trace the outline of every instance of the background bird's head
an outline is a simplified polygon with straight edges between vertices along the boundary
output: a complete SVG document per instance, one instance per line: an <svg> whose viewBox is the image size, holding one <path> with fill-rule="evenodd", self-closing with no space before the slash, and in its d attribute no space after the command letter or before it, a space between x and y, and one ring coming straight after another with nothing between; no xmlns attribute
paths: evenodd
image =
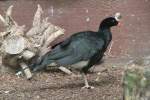
<svg viewBox="0 0 150 100"><path fill-rule="evenodd" d="M109 27L120 25L121 14L120 13L116 13L115 16L106 18L101 22L100 27L101 28L111 28Z"/></svg>

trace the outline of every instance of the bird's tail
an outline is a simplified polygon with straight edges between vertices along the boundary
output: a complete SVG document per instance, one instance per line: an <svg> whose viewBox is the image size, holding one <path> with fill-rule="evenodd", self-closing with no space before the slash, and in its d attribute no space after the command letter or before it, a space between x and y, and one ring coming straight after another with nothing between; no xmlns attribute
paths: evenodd
<svg viewBox="0 0 150 100"><path fill-rule="evenodd" d="M30 65L30 69L34 72L35 72L45 69L43 68L47 68L45 67L54 61L52 60L45 59L48 57L45 58L43 59L44 58L40 59L39 59L34 63Z"/></svg>

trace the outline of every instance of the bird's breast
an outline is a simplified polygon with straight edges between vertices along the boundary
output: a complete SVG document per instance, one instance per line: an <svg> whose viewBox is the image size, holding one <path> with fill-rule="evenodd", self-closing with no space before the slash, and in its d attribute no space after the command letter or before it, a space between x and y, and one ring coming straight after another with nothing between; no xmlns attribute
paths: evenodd
<svg viewBox="0 0 150 100"><path fill-rule="evenodd" d="M89 62L89 60L85 61L82 61L75 63L71 65L67 65L63 67L70 67L76 69L80 69L87 65ZM56 63L54 62L48 65L49 67L53 67L60 66ZM63 65L62 64L62 66L63 66Z"/></svg>
<svg viewBox="0 0 150 100"><path fill-rule="evenodd" d="M89 60L85 61L81 61L77 63L71 65L71 67L76 68L74 69L78 69L82 68L88 64Z"/></svg>

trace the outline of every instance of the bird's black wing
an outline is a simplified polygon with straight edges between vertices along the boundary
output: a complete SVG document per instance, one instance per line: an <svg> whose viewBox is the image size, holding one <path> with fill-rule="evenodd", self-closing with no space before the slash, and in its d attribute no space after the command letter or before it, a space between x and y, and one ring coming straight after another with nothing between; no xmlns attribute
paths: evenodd
<svg viewBox="0 0 150 100"><path fill-rule="evenodd" d="M87 39L79 39L81 40L76 40L76 41L71 43L70 45L70 49L71 48L73 49L71 53L69 53L71 54L60 59L56 60L57 63L61 65L71 65L77 63L81 61L85 61L89 60L93 58L93 56L97 54L97 52L102 52L103 47L104 45L104 41L101 39L93 41L91 41Z"/></svg>
<svg viewBox="0 0 150 100"><path fill-rule="evenodd" d="M46 66L52 63L52 62L56 62L59 65L63 65L61 66L66 65L64 66L68 65L71 65L77 63L81 61L86 61L91 59L91 57L93 57L97 52L102 50L104 45L104 43L103 39L93 36L94 37L90 36L85 36L86 35L82 36L72 36L75 38L71 38L71 42L69 39L69 42L66 42L66 47L64 48L61 47L61 44L56 46L53 50L48 53L42 58L42 62L37 66L43 67L41 66Z"/></svg>
<svg viewBox="0 0 150 100"><path fill-rule="evenodd" d="M65 48L66 47L71 43L72 39L81 38L85 37L89 37L93 35L94 35L95 32L89 31L85 31L83 32L79 32L74 34L65 40L56 44L53 46L52 47L53 50L56 46L60 46L61 48ZM92 33L94 34L91 34Z"/></svg>
<svg viewBox="0 0 150 100"><path fill-rule="evenodd" d="M104 53L100 51L96 51L98 52L94 54L89 61L87 66L83 67L82 70L82 71L86 74L88 70L89 69L94 65L98 63L102 58L104 54Z"/></svg>
<svg viewBox="0 0 150 100"><path fill-rule="evenodd" d="M68 46L70 44L71 40L71 38L69 38L65 40L56 44L53 46L52 47L53 50L55 47L59 45L60 46L63 48Z"/></svg>

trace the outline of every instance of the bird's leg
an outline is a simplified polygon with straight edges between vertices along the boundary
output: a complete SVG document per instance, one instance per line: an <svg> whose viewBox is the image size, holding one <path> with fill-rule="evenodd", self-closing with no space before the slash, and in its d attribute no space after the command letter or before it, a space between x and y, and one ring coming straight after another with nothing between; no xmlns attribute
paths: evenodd
<svg viewBox="0 0 150 100"><path fill-rule="evenodd" d="M68 69L66 67L60 66L59 69L65 73L69 75L71 75L71 77L75 78L82 77L79 75L77 75L72 72Z"/></svg>
<svg viewBox="0 0 150 100"><path fill-rule="evenodd" d="M102 70L102 71L97 73L98 76L97 77L95 80L95 81L99 81L100 77L101 74L105 72L105 74L106 72L108 76L111 76L109 70L107 69L106 69Z"/></svg>
<svg viewBox="0 0 150 100"><path fill-rule="evenodd" d="M59 69L65 73L69 75L70 75L74 74L68 69L62 66L60 66Z"/></svg>
<svg viewBox="0 0 150 100"><path fill-rule="evenodd" d="M84 83L85 81L85 86L81 88L83 89L87 88L88 89L93 89L94 87L89 85L88 82L87 77L83 72Z"/></svg>
<svg viewBox="0 0 150 100"><path fill-rule="evenodd" d="M98 75L96 79L95 80L95 81L99 81L101 73L102 72L98 72L97 75Z"/></svg>

